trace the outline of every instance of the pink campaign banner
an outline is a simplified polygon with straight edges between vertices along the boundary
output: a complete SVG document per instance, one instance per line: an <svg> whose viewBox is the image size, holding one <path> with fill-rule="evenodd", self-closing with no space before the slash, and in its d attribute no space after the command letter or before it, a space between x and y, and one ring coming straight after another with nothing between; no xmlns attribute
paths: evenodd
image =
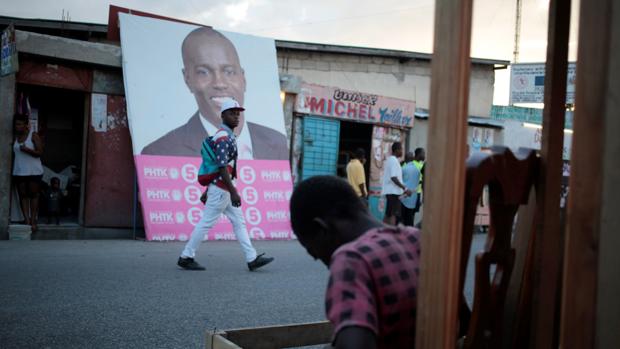
<svg viewBox="0 0 620 349"><path fill-rule="evenodd" d="M205 188L196 181L201 158L140 155L135 155L139 188L147 240L151 241L188 240L195 225L202 216L204 206L199 199ZM256 240L294 239L290 223L290 216L288 203L292 192L292 182L289 162L281 160L239 160L237 167L238 171L236 186L242 199L242 208L250 237ZM236 240L231 224L223 214L221 219L205 237L205 240Z"/></svg>

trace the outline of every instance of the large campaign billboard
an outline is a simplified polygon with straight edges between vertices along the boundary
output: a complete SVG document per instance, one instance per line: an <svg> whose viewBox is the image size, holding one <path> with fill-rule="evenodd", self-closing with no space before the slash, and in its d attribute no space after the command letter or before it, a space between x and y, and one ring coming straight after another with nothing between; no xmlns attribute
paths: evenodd
<svg viewBox="0 0 620 349"><path fill-rule="evenodd" d="M187 240L204 209L199 199L204 189L197 182L201 146L205 138L215 133L221 124L220 105L226 99L235 99L247 109L241 115L240 124L234 131L237 136L239 153L237 186L242 198L242 207L250 235L257 239L287 239L292 237L289 220L288 203L292 189L288 146L281 103L275 45L275 40L215 30L208 27L119 13L124 76L129 122L147 240ZM206 239L234 239L231 225L223 216L221 220L207 235Z"/></svg>

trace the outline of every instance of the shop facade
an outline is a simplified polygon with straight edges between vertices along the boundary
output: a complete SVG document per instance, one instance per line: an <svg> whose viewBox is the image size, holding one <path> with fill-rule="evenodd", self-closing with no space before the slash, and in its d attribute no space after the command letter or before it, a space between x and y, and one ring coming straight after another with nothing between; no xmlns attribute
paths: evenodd
<svg viewBox="0 0 620 349"><path fill-rule="evenodd" d="M11 181L13 126L14 112L29 114L31 128L40 135L44 143L44 152L41 159L44 167L43 188L55 177L59 179L64 193L61 203L61 227L46 224L45 199L40 199L39 228L42 237L63 237L54 234L61 232L87 237L86 228L97 230L100 236L127 237L132 226L139 223L134 214L134 169L131 155L121 68L121 52L118 46L44 34L22 31L17 27L15 34L19 68L16 72L2 76L2 105L0 111L2 140L0 182L2 195L0 206L3 217L0 226L2 234L6 234L8 223L23 220ZM65 24L67 31L71 31L71 24ZM77 33L82 33L82 28L78 25ZM126 231L119 235L119 228ZM29 21L27 25L37 25Z"/></svg>
<svg viewBox="0 0 620 349"><path fill-rule="evenodd" d="M414 125L415 102L349 90L338 87L331 87L304 83L296 99L294 111L291 166L295 182L317 175L337 175L346 179L346 166L357 148L363 149L367 155L365 166L369 196L369 206L375 216L382 218L385 204L381 194L384 161L391 155L391 145L395 142L401 142L405 147L410 130Z"/></svg>

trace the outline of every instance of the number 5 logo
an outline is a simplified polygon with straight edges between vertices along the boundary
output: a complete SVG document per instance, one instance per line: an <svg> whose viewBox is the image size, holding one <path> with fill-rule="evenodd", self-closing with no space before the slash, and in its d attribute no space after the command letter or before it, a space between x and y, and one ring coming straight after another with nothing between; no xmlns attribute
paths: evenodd
<svg viewBox="0 0 620 349"><path fill-rule="evenodd" d="M252 225L257 225L261 223L262 217L260 211L255 207L251 207L246 210L245 215L247 222Z"/></svg>
<svg viewBox="0 0 620 349"><path fill-rule="evenodd" d="M256 189L252 187L245 187L242 192L243 198L246 203L250 205L255 205L258 201L258 193Z"/></svg>
<svg viewBox="0 0 620 349"><path fill-rule="evenodd" d="M200 198L202 194L200 190L197 186L191 185L185 188L185 198L188 203L192 205L196 205L200 202Z"/></svg>
<svg viewBox="0 0 620 349"><path fill-rule="evenodd" d="M246 184L253 184L256 179L256 174L253 168L252 168L248 166L243 166L240 170L240 179Z"/></svg>
<svg viewBox="0 0 620 349"><path fill-rule="evenodd" d="M264 232L261 228L255 227L253 227L249 232L251 239L256 240L263 240L267 237L266 236Z"/></svg>
<svg viewBox="0 0 620 349"><path fill-rule="evenodd" d="M197 175L198 171L197 167L191 164L187 164L182 167L182 176L184 180L188 183L193 183L197 181Z"/></svg>
<svg viewBox="0 0 620 349"><path fill-rule="evenodd" d="M194 226L199 222L202 217L202 212L203 211L198 208L194 207L188 210L187 217L189 222Z"/></svg>

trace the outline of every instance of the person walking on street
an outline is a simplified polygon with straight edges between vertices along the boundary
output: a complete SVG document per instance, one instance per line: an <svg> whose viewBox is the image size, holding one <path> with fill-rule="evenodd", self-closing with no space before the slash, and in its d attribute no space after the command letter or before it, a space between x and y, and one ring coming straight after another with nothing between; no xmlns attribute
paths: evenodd
<svg viewBox="0 0 620 349"><path fill-rule="evenodd" d="M402 170L403 174L403 182L410 191L411 189L412 195L399 198L402 204L402 223L406 226L414 226L414 210L416 206L418 194L417 189L420 179L420 173L416 166L413 164L414 157L414 153L410 152L407 152Z"/></svg>
<svg viewBox="0 0 620 349"><path fill-rule="evenodd" d="M275 258L267 257L262 254L258 255L250 240L241 208L241 199L233 181L236 177L236 164L238 154L235 135L233 131L239 123L240 112L244 110L235 99L228 99L221 104L222 127L211 137L209 137L203 142L201 151L202 163L199 172L199 183L207 187L207 194L205 208L202 217L195 227L190 238L177 262L178 266L187 270L204 270L205 268L193 259L205 235L215 224L219 219L222 213L226 215L232 223L235 235L242 247L249 271L253 271L272 262Z"/></svg>
<svg viewBox="0 0 620 349"><path fill-rule="evenodd" d="M354 151L354 156L347 165L346 170L348 182L349 182L360 199L364 201L367 206L368 193L366 185L366 178L364 168L364 164L366 160L366 155L364 149L359 148Z"/></svg>
<svg viewBox="0 0 620 349"><path fill-rule="evenodd" d="M402 183L402 169L398 158L402 157L403 153L402 145L399 141L392 144L392 154L387 160L384 165L383 182L382 195L385 195L387 204L384 219L384 223L392 225L395 225L401 217L401 203L398 197L402 195L410 196L413 192Z"/></svg>
<svg viewBox="0 0 620 349"><path fill-rule="evenodd" d="M27 115L17 114L14 121L15 140L13 146L14 155L13 178L13 182L17 188L20 200L20 204L26 225L31 225L33 232L37 230L37 224L40 190L40 183L44 172L41 160L43 149L43 144L38 134L31 129Z"/></svg>

